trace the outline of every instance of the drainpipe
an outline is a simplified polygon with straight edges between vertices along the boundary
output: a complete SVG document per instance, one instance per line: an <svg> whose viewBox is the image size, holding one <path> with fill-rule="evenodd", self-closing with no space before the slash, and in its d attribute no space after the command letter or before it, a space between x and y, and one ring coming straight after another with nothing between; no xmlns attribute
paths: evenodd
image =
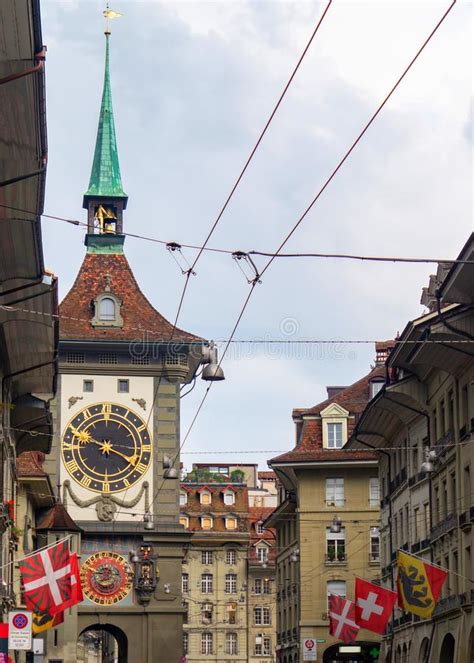
<svg viewBox="0 0 474 663"><path fill-rule="evenodd" d="M35 73L41 70L44 66L44 62L46 58L46 49L44 46L41 51L35 54L34 58L37 63L32 67L27 69L20 72L15 73L0 79L0 85L4 84Z"/></svg>
<svg viewBox="0 0 474 663"><path fill-rule="evenodd" d="M390 555L390 566L391 588L394 592L395 591L393 566L391 558L393 547L392 520L392 503L390 499L388 503L389 509L389 533ZM375 447L364 441L359 438L356 432L355 437L356 441L373 450L377 453L383 453L388 459L388 465L389 483L390 485L391 469L391 456L387 451ZM393 624L393 614L391 618L392 622L392 625L390 637L390 660L393 660L393 643L394 639ZM376 434L383 439L385 439L382 435Z"/></svg>

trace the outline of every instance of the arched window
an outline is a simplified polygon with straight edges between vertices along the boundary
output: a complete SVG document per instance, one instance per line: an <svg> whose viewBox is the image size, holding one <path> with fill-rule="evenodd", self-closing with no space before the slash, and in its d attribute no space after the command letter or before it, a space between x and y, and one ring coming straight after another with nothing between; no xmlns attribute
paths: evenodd
<svg viewBox="0 0 474 663"><path fill-rule="evenodd" d="M104 297L100 300L99 307L99 319L102 321L115 320L115 302L112 298L108 297Z"/></svg>
<svg viewBox="0 0 474 663"><path fill-rule="evenodd" d="M226 639L225 650L226 654L232 655L236 655L238 652L238 648L237 644L238 644L237 633L226 633Z"/></svg>

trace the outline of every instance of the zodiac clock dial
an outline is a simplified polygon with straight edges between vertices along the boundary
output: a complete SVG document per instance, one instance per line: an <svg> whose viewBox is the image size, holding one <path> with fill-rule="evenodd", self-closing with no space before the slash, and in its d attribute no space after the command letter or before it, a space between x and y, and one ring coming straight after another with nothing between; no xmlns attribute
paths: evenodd
<svg viewBox="0 0 474 663"><path fill-rule="evenodd" d="M77 483L91 491L103 493L115 493L126 490L138 482L149 469L152 458L152 448L150 435L146 424L139 415L123 406L108 402L101 402L83 409L75 415L67 425L62 436L61 447L62 459L67 472Z"/></svg>
<svg viewBox="0 0 474 663"><path fill-rule="evenodd" d="M84 595L91 601L100 605L113 605L123 600L131 591L133 579L133 575L125 558L119 554L111 551L101 551L90 556L82 563L80 574Z"/></svg>

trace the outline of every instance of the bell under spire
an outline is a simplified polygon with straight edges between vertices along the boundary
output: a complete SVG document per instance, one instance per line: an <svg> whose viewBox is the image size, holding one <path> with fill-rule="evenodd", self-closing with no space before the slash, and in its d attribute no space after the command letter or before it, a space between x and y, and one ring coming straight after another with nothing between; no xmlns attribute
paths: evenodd
<svg viewBox="0 0 474 663"><path fill-rule="evenodd" d="M93 164L88 188L84 196L84 206L87 210L91 199L102 199L113 200L122 199L125 209L128 197L123 190L119 162L111 93L109 59L109 44L110 32L106 29L106 49L104 83Z"/></svg>

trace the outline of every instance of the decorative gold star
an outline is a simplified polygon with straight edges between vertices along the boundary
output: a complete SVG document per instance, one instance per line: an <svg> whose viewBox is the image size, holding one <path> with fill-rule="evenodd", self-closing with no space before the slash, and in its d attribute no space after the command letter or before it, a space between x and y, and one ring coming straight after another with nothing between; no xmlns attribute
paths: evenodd
<svg viewBox="0 0 474 663"><path fill-rule="evenodd" d="M110 452L112 449L112 444L110 441L106 440L104 440L101 444L101 450L103 455L108 454L110 454Z"/></svg>

